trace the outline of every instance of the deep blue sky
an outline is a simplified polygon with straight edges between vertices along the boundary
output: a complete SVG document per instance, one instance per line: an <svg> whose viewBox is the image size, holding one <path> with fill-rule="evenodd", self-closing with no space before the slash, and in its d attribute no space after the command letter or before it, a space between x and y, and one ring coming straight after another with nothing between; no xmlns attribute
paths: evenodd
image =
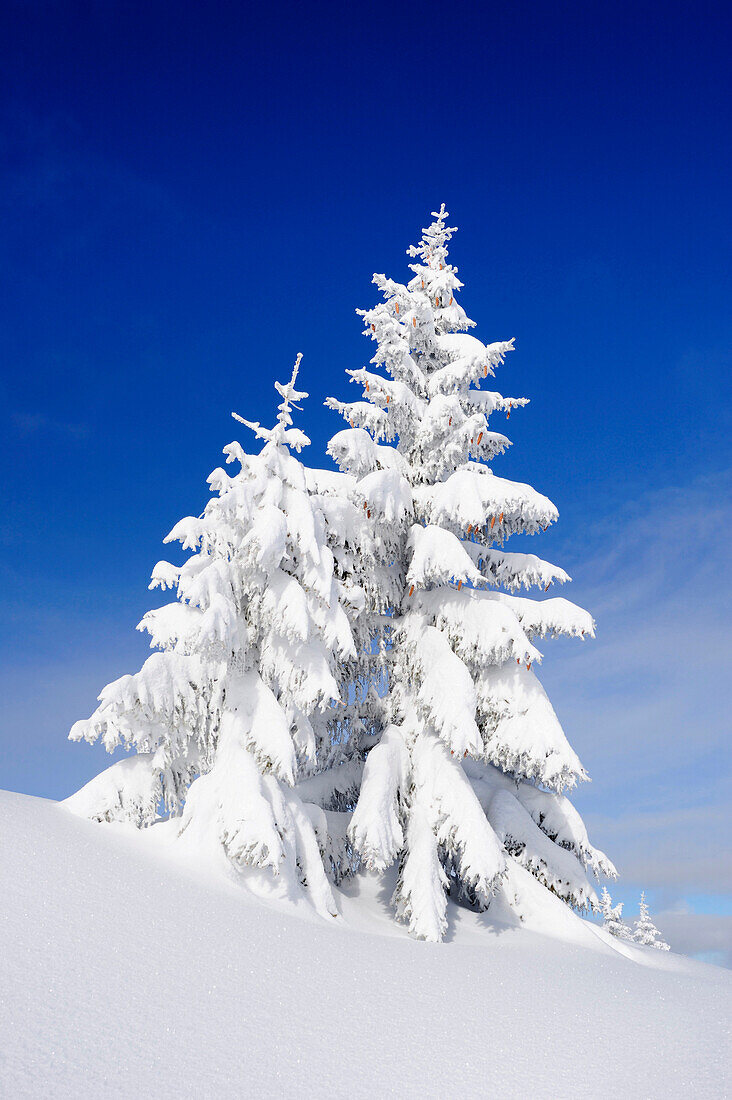
<svg viewBox="0 0 732 1100"><path fill-rule="evenodd" d="M88 714L103 683L138 666L147 650L132 628L151 603L146 581L172 523L206 503L205 478L236 431L229 410L265 421L274 415L273 377L286 377L296 352L302 350L311 464L323 463L323 442L342 425L321 400L348 392L343 368L363 365L370 353L353 309L373 303L372 271L405 276L405 250L442 200L460 228L451 253L467 286L461 298L485 341L516 336L517 350L495 385L533 403L509 424L515 448L495 469L547 492L559 505L563 522L536 550L565 564L577 578L573 598L616 596L599 628L595 666L564 648L552 667L572 740L596 779L581 804L611 840L623 813L661 813L691 797L689 812L704 811L728 747L718 727L728 711L726 630L710 631L723 598L730 512L708 519L729 486L730 448L730 25L721 3L294 5L10 3L0 39L2 95L1 419L3 504L0 534L2 596L0 786L61 798L100 768L99 754L64 741L72 720ZM656 634L673 652L651 670L653 643L609 681L603 646L638 632L665 599ZM623 739L626 690L642 701L649 681L672 715L689 714L672 732L652 708ZM717 673L707 686L688 665L682 631L690 608L699 616L696 663ZM703 561L680 605L673 602L691 561ZM721 896L728 888L709 874L693 896ZM670 904L694 891L655 883ZM632 756L651 744L645 773ZM580 685L593 704L574 710ZM636 620L622 618L637 591Z"/></svg>

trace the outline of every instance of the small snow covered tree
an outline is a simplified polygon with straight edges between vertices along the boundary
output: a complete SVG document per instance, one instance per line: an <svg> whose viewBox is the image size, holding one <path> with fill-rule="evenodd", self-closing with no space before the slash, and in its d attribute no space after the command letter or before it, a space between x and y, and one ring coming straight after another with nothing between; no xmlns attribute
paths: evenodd
<svg viewBox="0 0 732 1100"><path fill-rule="evenodd" d="M650 916L649 908L645 900L645 893L643 892L640 897L639 908L639 917L635 922L632 939L636 943L643 946L650 946L660 950L669 951L671 946L660 938L661 934L654 924Z"/></svg>
<svg viewBox="0 0 732 1100"><path fill-rule="evenodd" d="M603 924L603 929L617 938L625 940L633 940L632 931L622 919L623 902L613 907L612 900L607 887L603 885L600 901L600 907L604 919Z"/></svg>
<svg viewBox="0 0 732 1100"><path fill-rule="evenodd" d="M388 689L381 705L372 696L365 718L373 737L349 834L368 866L380 870L399 860L396 911L417 937L437 941L445 933L447 889L485 908L497 888L520 911L517 863L566 902L578 908L599 904L585 871L615 875L611 862L590 844L582 820L562 791L587 778L532 667L542 659L531 639L548 636L593 637L592 616L564 599L535 600L514 595L517 589L568 582L565 571L532 555L502 549L509 535L541 532L558 518L554 504L529 486L495 477L488 464L510 441L487 425L493 412L510 413L528 402L480 388L513 348L513 341L485 345L465 331L474 326L455 298L462 285L447 257L452 230L443 206L416 246L410 248L412 278L406 285L376 274L373 279L385 300L373 309L358 311L376 348L371 368L347 371L363 389L362 401L327 400L350 424L330 441L329 453L355 481L354 491L373 526L378 559L374 577L381 599L369 607L373 648L383 659Z"/></svg>
<svg viewBox="0 0 732 1100"><path fill-rule="evenodd" d="M215 494L202 515L181 520L166 539L193 553L181 567L162 561L154 568L151 587L176 588L178 599L146 614L139 628L149 633L156 651L136 674L122 677L104 689L94 715L71 728L71 740L101 741L110 752L123 745L137 754L113 766L67 801L70 809L97 820L128 820L141 827L155 821L160 802L171 815L182 814L181 831L220 842L233 865L271 868L290 891L304 887L321 914L337 912L321 856L336 868L340 858L322 809L296 792L297 779L351 759L353 731L361 729L341 699L341 687L353 684L359 616L367 600L356 579L369 557L367 520L336 483L341 475L309 472L293 454L310 441L291 421L292 404L308 395L295 389L300 355L289 383L275 385L282 399L274 429L236 417L265 442L259 455L247 455L236 441L224 449L228 462L237 461L241 468L233 477L217 468L208 479Z"/></svg>

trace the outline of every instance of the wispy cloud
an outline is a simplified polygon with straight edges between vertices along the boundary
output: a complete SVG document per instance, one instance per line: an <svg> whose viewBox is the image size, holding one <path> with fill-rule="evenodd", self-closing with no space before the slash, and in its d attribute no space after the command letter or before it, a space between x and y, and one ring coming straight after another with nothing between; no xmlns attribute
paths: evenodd
<svg viewBox="0 0 732 1100"><path fill-rule="evenodd" d="M595 781L576 794L575 801L593 828L594 838L618 864L625 881L656 889L669 905L693 892L732 893L732 859L729 842L728 815L732 783L729 746L732 707L730 574L732 534L732 474L725 470L630 502L575 549L582 579L566 595L592 610L599 626L596 640L571 653L564 646L561 658L547 643L542 678L570 737Z"/></svg>
<svg viewBox="0 0 732 1100"><path fill-rule="evenodd" d="M700 914L691 912L682 906L676 909L661 912L654 916L654 920L673 949L679 953L691 955L709 963L732 968L732 915Z"/></svg>
<svg viewBox="0 0 732 1100"><path fill-rule="evenodd" d="M585 818L592 835L601 835L608 849L617 860L623 880L653 890L660 899L672 902L682 896L699 893L732 894L732 854L727 839L731 790L728 782L725 790L716 790L712 803L686 807L679 805L660 811L625 812L617 816L586 813Z"/></svg>
<svg viewBox="0 0 732 1100"><path fill-rule="evenodd" d="M67 437L76 440L86 439L89 434L89 427L82 423L68 423L51 418L42 413L23 413L17 412L11 417L17 433L21 438L50 433Z"/></svg>

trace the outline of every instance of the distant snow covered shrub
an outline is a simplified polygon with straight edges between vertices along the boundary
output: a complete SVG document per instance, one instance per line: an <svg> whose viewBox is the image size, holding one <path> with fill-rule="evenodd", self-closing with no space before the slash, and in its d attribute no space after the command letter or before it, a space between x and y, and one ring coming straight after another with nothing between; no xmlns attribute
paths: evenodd
<svg viewBox="0 0 732 1100"><path fill-rule="evenodd" d="M639 905L639 917L636 921L632 938L635 943L644 946L650 946L663 951L670 951L670 946L661 938L661 934L651 919L649 908L645 900L645 893L641 893Z"/></svg>
<svg viewBox="0 0 732 1100"><path fill-rule="evenodd" d="M633 941L633 934L631 929L622 919L623 903L612 906L612 900L607 887L603 886L601 897L601 911L604 919L602 928L618 939L629 941Z"/></svg>

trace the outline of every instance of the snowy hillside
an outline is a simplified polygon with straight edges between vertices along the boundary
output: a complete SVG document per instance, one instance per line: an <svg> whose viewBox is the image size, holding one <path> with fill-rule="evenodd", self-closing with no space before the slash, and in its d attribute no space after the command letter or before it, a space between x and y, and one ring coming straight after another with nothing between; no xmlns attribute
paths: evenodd
<svg viewBox="0 0 732 1100"><path fill-rule="evenodd" d="M341 916L327 923L306 906L255 895L230 872L173 840L170 826L163 824L138 833L132 827L84 822L53 802L2 792L0 796L0 932L0 1094L18 1100L25 1097L447 1096L546 1097L625 1095L635 1097L723 1097L732 983L730 973L664 953L618 945L551 896L525 871L523 875L525 927L517 927L510 907L481 916L449 905L449 930L443 944L416 942L391 918L388 901L392 883L361 875L347 893L335 891ZM543 894L532 920L531 890Z"/></svg>

